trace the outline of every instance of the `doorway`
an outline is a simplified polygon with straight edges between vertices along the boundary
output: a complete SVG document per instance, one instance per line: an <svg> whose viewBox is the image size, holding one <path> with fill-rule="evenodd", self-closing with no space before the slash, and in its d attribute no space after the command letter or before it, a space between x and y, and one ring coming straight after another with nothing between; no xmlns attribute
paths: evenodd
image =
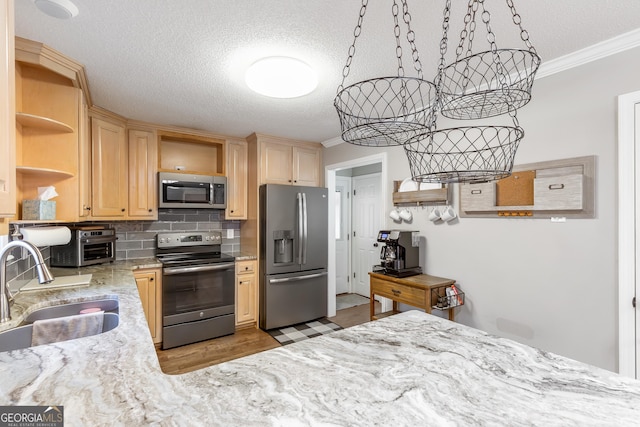
<svg viewBox="0 0 640 427"><path fill-rule="evenodd" d="M387 153L382 153L331 165L325 166L325 175L326 185L330 193L338 190L338 186L344 189L345 177L349 179L351 186L350 196L356 184L361 187L361 194L376 194L365 198L364 204L369 203L369 208L367 212L371 219L368 226L377 228L372 232L363 232L356 229L355 221L345 223L337 212L337 205L345 200L337 194L329 199L329 224L328 285L328 318L336 315L336 295L338 291L338 282L343 275L338 269L345 269L343 259L337 260L338 251L345 251L345 242L338 238L337 222L340 221L342 226L349 225L347 235L351 243L346 245L350 253L346 258L349 265L345 270L349 273L347 291L356 294L356 287L353 275L355 270L356 276L366 282L366 290L363 284L359 287L360 292L365 292L368 298L368 273L377 260L377 253L372 243L370 247L376 258L372 262L370 253L367 258L362 252L359 264L355 261L353 232L356 231L356 238L360 235L367 236L377 232L379 228L384 226L384 221L387 199L384 195L388 193L387 188ZM355 209L363 210L361 207L352 208L352 217L356 217ZM376 175L369 183L366 175ZM376 205L370 205L372 199L376 201ZM352 177L354 173L362 178ZM362 239L359 244L366 245ZM374 180L376 185L371 186ZM358 225L362 222L359 218Z"/></svg>
<svg viewBox="0 0 640 427"><path fill-rule="evenodd" d="M635 238L640 230L640 172L640 149L636 149L640 144L640 91L619 96L618 101L618 258L619 315L618 370L621 375L638 378L640 363L640 346L637 338L640 334L640 316L637 316L636 299L640 275L640 242Z"/></svg>

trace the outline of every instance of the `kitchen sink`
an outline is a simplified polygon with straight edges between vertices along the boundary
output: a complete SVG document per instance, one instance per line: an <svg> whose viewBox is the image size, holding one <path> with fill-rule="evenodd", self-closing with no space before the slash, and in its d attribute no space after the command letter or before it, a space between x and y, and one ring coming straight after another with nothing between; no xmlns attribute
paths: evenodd
<svg viewBox="0 0 640 427"><path fill-rule="evenodd" d="M49 319L74 315L79 314L81 310L93 309L97 308L104 311L104 316L102 333L107 332L117 327L119 323L119 301L116 299L100 299L102 300L85 301L74 303L52 306L39 309L33 312L27 316L20 326L0 333L0 352L16 350L31 347L33 323L38 320Z"/></svg>

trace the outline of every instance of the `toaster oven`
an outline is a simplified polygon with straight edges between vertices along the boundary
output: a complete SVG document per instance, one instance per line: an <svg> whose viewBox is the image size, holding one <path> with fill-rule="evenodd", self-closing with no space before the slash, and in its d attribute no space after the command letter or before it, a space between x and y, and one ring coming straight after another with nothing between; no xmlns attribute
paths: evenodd
<svg viewBox="0 0 640 427"><path fill-rule="evenodd" d="M51 246L50 250L51 254L50 262L51 266L58 267L79 267L110 262L114 261L116 252L116 235L114 229L101 226L80 226L76 227L69 227L71 230L71 240L67 245Z"/></svg>

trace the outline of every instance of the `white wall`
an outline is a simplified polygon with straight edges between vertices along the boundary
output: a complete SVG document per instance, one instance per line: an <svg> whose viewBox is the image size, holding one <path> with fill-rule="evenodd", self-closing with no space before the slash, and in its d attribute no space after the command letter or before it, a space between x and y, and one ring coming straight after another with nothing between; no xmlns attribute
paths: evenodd
<svg viewBox="0 0 640 427"><path fill-rule="evenodd" d="M521 164L596 154L596 218L555 223L542 219L476 219L462 218L454 223L434 224L427 220L428 209L413 208L414 220L412 224L395 225L389 218L386 227L420 230L426 238L426 249L421 254L421 263L426 273L455 279L467 296L467 302L457 315L456 321L505 337L617 372L617 266L616 157L617 95L640 90L640 47L541 79L534 84L532 101L518 112L518 116L526 134L516 158L516 164ZM370 155L383 150L389 153L389 181L400 180L410 175L408 163L401 147L371 148L342 144L324 150L324 164L332 164ZM387 194L387 205L392 206L391 194ZM455 205L457 211L458 203L456 190Z"/></svg>

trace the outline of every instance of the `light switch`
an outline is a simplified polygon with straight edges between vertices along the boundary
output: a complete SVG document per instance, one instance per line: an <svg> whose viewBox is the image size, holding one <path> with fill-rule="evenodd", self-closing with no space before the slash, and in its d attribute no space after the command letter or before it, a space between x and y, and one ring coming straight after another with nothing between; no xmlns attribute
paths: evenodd
<svg viewBox="0 0 640 427"><path fill-rule="evenodd" d="M227 229L227 239L233 239L234 237L234 230L232 229Z"/></svg>

